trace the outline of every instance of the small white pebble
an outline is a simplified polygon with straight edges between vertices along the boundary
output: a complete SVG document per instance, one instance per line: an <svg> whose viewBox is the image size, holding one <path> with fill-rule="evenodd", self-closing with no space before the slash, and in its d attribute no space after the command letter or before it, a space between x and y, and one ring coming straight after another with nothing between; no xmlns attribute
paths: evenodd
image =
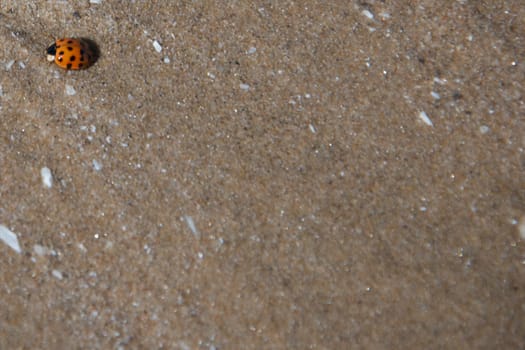
<svg viewBox="0 0 525 350"><path fill-rule="evenodd" d="M373 13L372 13L368 10L364 10L363 9L362 14L365 16L370 19L373 19L374 17Z"/></svg>
<svg viewBox="0 0 525 350"><path fill-rule="evenodd" d="M525 215L523 215L520 219L518 223L518 226L519 234L522 240L525 240Z"/></svg>
<svg viewBox="0 0 525 350"><path fill-rule="evenodd" d="M18 253L21 253L21 249L17 238L17 235L10 230L5 226L4 225L0 225L0 240L2 241Z"/></svg>
<svg viewBox="0 0 525 350"><path fill-rule="evenodd" d="M5 68L8 72L10 70L15 62L15 60L10 60L7 64L6 62Z"/></svg>
<svg viewBox="0 0 525 350"><path fill-rule="evenodd" d="M3 89L1 85L0 86L0 97L3 97Z"/></svg>
<svg viewBox="0 0 525 350"><path fill-rule="evenodd" d="M425 111L421 111L419 114L419 118L427 125L429 126L433 126L433 124L432 122Z"/></svg>
<svg viewBox="0 0 525 350"><path fill-rule="evenodd" d="M71 96L75 95L76 93L76 91L73 86L66 84L65 87L65 91L66 95Z"/></svg>
<svg viewBox="0 0 525 350"><path fill-rule="evenodd" d="M160 44L157 40L154 40L153 43L154 48L156 52L160 53L162 50L162 46Z"/></svg>
<svg viewBox="0 0 525 350"><path fill-rule="evenodd" d="M102 165L98 160L94 159L92 162L93 168L95 171L99 171L102 170Z"/></svg>
<svg viewBox="0 0 525 350"><path fill-rule="evenodd" d="M257 50L256 47L250 47L247 52L249 54L254 54L256 51Z"/></svg>
<svg viewBox="0 0 525 350"><path fill-rule="evenodd" d="M316 133L316 129L314 125L313 124L309 124L309 128L311 132L315 134Z"/></svg>
<svg viewBox="0 0 525 350"><path fill-rule="evenodd" d="M52 187L53 179L52 173L50 169L47 167L43 167L40 172L41 174L42 181L45 187L50 188Z"/></svg>
<svg viewBox="0 0 525 350"><path fill-rule="evenodd" d="M163 59L163 61L165 64L169 64L170 62L170 58L167 56L166 55Z"/></svg>
<svg viewBox="0 0 525 350"><path fill-rule="evenodd" d="M92 4L99 4L103 1L101 0L90 0L89 2Z"/></svg>
<svg viewBox="0 0 525 350"><path fill-rule="evenodd" d="M485 125L481 125L479 129L481 134L487 134L490 130L491 129L487 126Z"/></svg>
<svg viewBox="0 0 525 350"><path fill-rule="evenodd" d="M216 77L213 73L209 72L207 72L207 76L212 79L215 79Z"/></svg>
<svg viewBox="0 0 525 350"><path fill-rule="evenodd" d="M241 89L245 91L248 91L250 88L251 87L247 84L242 83L239 85L240 89Z"/></svg>
<svg viewBox="0 0 525 350"><path fill-rule="evenodd" d="M21 61L18 63L20 68L22 69L26 69L24 68L26 67L24 62Z"/></svg>
<svg viewBox="0 0 525 350"><path fill-rule="evenodd" d="M59 280L62 280L63 278L63 277L62 273L58 270L54 269L53 271L52 269L52 275Z"/></svg>

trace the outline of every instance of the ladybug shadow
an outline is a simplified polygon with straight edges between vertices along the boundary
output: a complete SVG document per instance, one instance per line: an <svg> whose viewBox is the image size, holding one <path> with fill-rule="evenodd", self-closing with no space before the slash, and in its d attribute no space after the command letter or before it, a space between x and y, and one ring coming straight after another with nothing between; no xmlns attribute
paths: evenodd
<svg viewBox="0 0 525 350"><path fill-rule="evenodd" d="M89 66L93 65L97 62L100 57L100 48L97 43L93 40L89 38L86 38L82 37L78 39L82 40L82 41L87 45L91 52L90 62Z"/></svg>

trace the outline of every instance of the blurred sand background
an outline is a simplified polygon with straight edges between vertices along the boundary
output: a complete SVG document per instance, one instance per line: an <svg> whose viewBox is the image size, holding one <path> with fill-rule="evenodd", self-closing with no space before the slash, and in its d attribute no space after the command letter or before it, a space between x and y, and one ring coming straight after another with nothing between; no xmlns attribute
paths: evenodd
<svg viewBox="0 0 525 350"><path fill-rule="evenodd" d="M525 231L525 152L525 6L522 1L225 1L33 1L3 0L0 4L0 223L17 235L20 253L0 241L0 349L409 349L516 349L525 347ZM46 61L44 50L58 37L88 37L97 42L102 56L91 69L69 73ZM52 177L51 187L45 185L40 171L48 168Z"/></svg>

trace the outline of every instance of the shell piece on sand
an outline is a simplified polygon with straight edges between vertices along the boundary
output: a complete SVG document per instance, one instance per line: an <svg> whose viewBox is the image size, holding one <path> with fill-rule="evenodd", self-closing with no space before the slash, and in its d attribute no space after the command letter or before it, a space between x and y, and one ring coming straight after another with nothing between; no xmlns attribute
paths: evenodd
<svg viewBox="0 0 525 350"><path fill-rule="evenodd" d="M17 235L11 231L6 227L4 225L0 225L0 239L18 253L21 253L21 249L17 238Z"/></svg>

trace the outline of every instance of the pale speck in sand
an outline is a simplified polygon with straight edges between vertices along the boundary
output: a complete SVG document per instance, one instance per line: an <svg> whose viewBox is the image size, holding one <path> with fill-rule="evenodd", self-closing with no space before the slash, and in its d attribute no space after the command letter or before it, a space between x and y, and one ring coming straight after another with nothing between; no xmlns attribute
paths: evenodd
<svg viewBox="0 0 525 350"><path fill-rule="evenodd" d="M195 224L191 216L185 215L184 218L188 227L189 227L195 237L198 239L200 238L200 233L197 229Z"/></svg>
<svg viewBox="0 0 525 350"><path fill-rule="evenodd" d="M65 87L65 91L66 95L71 96L75 95L76 93L76 91L73 86L66 84Z"/></svg>
<svg viewBox="0 0 525 350"><path fill-rule="evenodd" d="M6 62L5 68L8 72L10 70L15 62L15 60L10 60L7 64Z"/></svg>
<svg viewBox="0 0 525 350"><path fill-rule="evenodd" d="M63 279L63 275L61 271L55 269L53 270L52 271L52 275L59 280L62 280Z"/></svg>
<svg viewBox="0 0 525 350"><path fill-rule="evenodd" d="M53 178L51 170L47 167L43 167L40 172L41 174L42 181L45 187L50 188L52 187L53 182Z"/></svg>
<svg viewBox="0 0 525 350"><path fill-rule="evenodd" d="M373 13L368 10L363 10L361 13L369 19L373 19L374 17Z"/></svg>
<svg viewBox="0 0 525 350"><path fill-rule="evenodd" d="M444 79L442 79L438 77L434 77L433 81L436 83L441 85L445 85L446 84L446 80Z"/></svg>
<svg viewBox="0 0 525 350"><path fill-rule="evenodd" d="M487 126L485 125L481 125L479 129L481 134L487 134L490 130L491 129Z"/></svg>
<svg viewBox="0 0 525 350"><path fill-rule="evenodd" d="M102 165L98 160L94 159L92 162L93 168L96 171L100 171L102 169Z"/></svg>

